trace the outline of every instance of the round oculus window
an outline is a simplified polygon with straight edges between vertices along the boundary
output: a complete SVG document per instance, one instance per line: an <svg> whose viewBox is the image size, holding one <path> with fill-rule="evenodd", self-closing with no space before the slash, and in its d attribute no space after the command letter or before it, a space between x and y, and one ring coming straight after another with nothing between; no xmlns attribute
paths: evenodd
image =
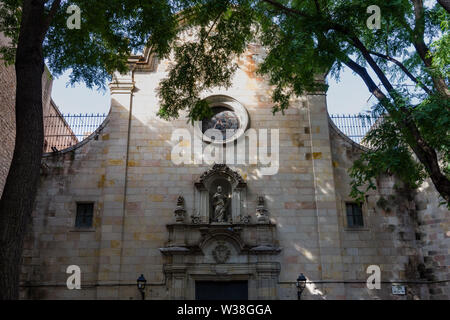
<svg viewBox="0 0 450 320"><path fill-rule="evenodd" d="M239 129L241 125L238 115L233 111L228 108L220 106L215 106L217 107L212 107L212 117L208 119L204 119L202 122L202 133L208 138L217 142L221 141L226 141L234 137ZM214 131L209 129L219 130L221 134L221 137L214 137Z"/></svg>
<svg viewBox="0 0 450 320"><path fill-rule="evenodd" d="M206 143L221 144L227 144L236 140L243 135L249 124L249 119L247 111L243 105L233 98L223 95L216 95L205 98L211 108L212 114L210 118L204 119L201 121L196 121L194 125L194 133Z"/></svg>

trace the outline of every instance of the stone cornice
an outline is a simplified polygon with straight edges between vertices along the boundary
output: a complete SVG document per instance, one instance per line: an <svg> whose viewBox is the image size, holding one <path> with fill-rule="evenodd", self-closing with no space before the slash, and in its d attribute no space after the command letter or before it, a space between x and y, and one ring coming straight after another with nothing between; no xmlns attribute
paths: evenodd
<svg viewBox="0 0 450 320"><path fill-rule="evenodd" d="M158 60L157 56L153 51L152 53L152 49L147 47L142 55L132 55L128 58L128 62L130 66L130 68L138 72L155 72L156 70Z"/></svg>
<svg viewBox="0 0 450 320"><path fill-rule="evenodd" d="M113 76L113 79L109 86L111 94L131 94L134 89L135 85L131 75L129 74L122 75L118 74L117 74Z"/></svg>

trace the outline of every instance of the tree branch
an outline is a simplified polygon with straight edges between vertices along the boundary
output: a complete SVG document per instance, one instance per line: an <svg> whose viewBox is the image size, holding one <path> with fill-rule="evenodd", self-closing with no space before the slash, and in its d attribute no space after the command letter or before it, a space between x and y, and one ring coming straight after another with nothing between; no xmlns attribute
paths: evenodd
<svg viewBox="0 0 450 320"><path fill-rule="evenodd" d="M398 110L393 106L391 102L375 83L368 73L366 69L347 57L343 62L362 78L371 93L379 100L394 119L405 136L406 140L420 161L425 167L438 192L450 203L450 181L441 171L439 165L436 152L422 136L411 116L410 111L400 103ZM348 37L350 43L358 49L377 75L393 100L398 102L398 96L396 91L384 73L374 60L369 51L356 35L354 35L352 31L341 25L331 22L328 28L339 32ZM416 20L416 26L413 32L414 36L414 44L421 58L429 69L432 65L432 61L428 54L429 51L423 40L424 25L422 0L412 0L415 6ZM298 10L287 7L273 0L261 0L289 14L311 19L312 17ZM432 75L433 81L439 93L448 96L448 89L444 80Z"/></svg>
<svg viewBox="0 0 450 320"><path fill-rule="evenodd" d="M314 0L315 6L318 14L320 15L321 13L320 5L318 1L319 0Z"/></svg>
<svg viewBox="0 0 450 320"><path fill-rule="evenodd" d="M412 0L413 6L414 6L415 24L413 31L412 29L413 44L420 57L423 61L426 67L430 68L432 65L432 60L427 54L429 50L426 45L424 41L424 32L425 28L424 19L423 4L422 0Z"/></svg>
<svg viewBox="0 0 450 320"><path fill-rule="evenodd" d="M60 7L61 3L61 0L53 0L53 2L49 12L45 20L45 21L42 32L44 38L56 13Z"/></svg>
<svg viewBox="0 0 450 320"><path fill-rule="evenodd" d="M368 73L366 69L349 58L343 62L362 78L371 93L380 101L389 113L390 115L394 117L395 121L405 136L405 139L420 161L424 166L437 190L446 201L450 203L450 181L442 172L440 168L436 152L423 137L408 112L395 110L394 108L387 108L387 106L391 104L386 96L375 83Z"/></svg>
<svg viewBox="0 0 450 320"><path fill-rule="evenodd" d="M330 23L329 29L332 29L341 33L348 37L356 48L358 48L371 67L375 72L383 84L383 86L387 89L389 93L394 93L395 89L394 88L383 72L372 58L369 53L367 49L361 41L348 29L344 26L331 22ZM273 0L261 0L272 5L288 13L295 14L307 18L313 18L308 15L298 10L287 7ZM318 5L317 0L315 5Z"/></svg>
<svg viewBox="0 0 450 320"><path fill-rule="evenodd" d="M395 121L405 136L406 140L420 161L424 166L439 193L443 196L446 201L450 202L450 181L442 172L439 166L436 152L422 136L414 121L411 117L410 111L400 103L398 110L393 106L391 102L375 83L368 73L366 69L347 57L343 62L362 78L369 90L383 105ZM354 35L352 31L341 25L330 22L329 29L339 32L348 37L348 41L358 49L374 71L395 102L399 102L397 93L384 73L371 56L368 50L360 40ZM276 3L279 8L288 12L299 15L302 12L288 8ZM273 4L273 0L263 0ZM413 1L421 3L421 0L411 0ZM301 16L311 18L306 15Z"/></svg>
<svg viewBox="0 0 450 320"><path fill-rule="evenodd" d="M354 36L350 36L351 41L352 39L353 44L361 53L366 60L377 75L380 80L385 88L386 88L390 95L394 94L396 91L384 73L371 56L368 50L364 45L358 38Z"/></svg>
<svg viewBox="0 0 450 320"><path fill-rule="evenodd" d="M302 16L300 17L310 18L312 17L303 12L293 8L287 7L280 3L276 1L272 0L262 0L262 1L272 5L273 6L287 13Z"/></svg>
<svg viewBox="0 0 450 320"><path fill-rule="evenodd" d="M220 17L222 16L223 12L222 10L217 17L216 17L208 31L206 35L201 39L200 40L200 44L202 44L203 49L204 47L204 43L205 41L209 36L211 32L215 26ZM200 51L200 47L199 47L195 54L194 59L194 61L197 57Z"/></svg>
<svg viewBox="0 0 450 320"><path fill-rule="evenodd" d="M419 56L429 70L433 68L431 55L429 55L430 51L426 44L424 40L425 24L423 2L422 0L411 0L414 6L415 22L414 30L412 32L413 44ZM430 72L431 77L435 87L438 93L446 97L450 97L450 92L444 79Z"/></svg>
<svg viewBox="0 0 450 320"><path fill-rule="evenodd" d="M450 0L437 0L438 3L449 13L450 13Z"/></svg>
<svg viewBox="0 0 450 320"><path fill-rule="evenodd" d="M399 61L387 55L386 55L372 51L369 50L369 53L373 55L377 56L386 60L394 63L401 68L404 73L414 82L417 84L425 91L429 94L432 94L432 91L422 83Z"/></svg>
<svg viewBox="0 0 450 320"><path fill-rule="evenodd" d="M346 65L351 69L357 74L359 75L366 85L371 93L380 101L384 101L388 99L387 98L386 96L373 80L365 68L361 66L351 59L349 57L347 60L342 62Z"/></svg>

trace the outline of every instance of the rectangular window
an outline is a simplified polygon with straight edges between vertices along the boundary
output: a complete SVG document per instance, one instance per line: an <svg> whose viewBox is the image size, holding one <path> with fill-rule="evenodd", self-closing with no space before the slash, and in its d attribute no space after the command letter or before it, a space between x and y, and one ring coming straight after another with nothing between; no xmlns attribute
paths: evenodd
<svg viewBox="0 0 450 320"><path fill-rule="evenodd" d="M356 203L346 203L346 204L347 226L351 228L352 227L364 227L362 210L362 206Z"/></svg>
<svg viewBox="0 0 450 320"><path fill-rule="evenodd" d="M77 203L77 208L75 226L77 228L91 228L93 223L93 219L94 203Z"/></svg>

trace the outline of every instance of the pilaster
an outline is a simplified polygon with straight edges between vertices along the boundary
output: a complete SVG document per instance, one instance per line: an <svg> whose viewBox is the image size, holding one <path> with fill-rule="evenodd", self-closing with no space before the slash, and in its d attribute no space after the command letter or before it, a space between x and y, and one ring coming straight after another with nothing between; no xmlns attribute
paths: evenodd
<svg viewBox="0 0 450 320"><path fill-rule="evenodd" d="M319 255L319 259L321 280L344 280L343 263L341 248L338 215L336 201L335 186L332 163L330 137L326 101L326 95L322 93L308 95L309 119L309 123L311 150L311 159L313 172L315 208L317 225L317 231ZM328 288L322 287L329 297L335 299L343 298L345 293L345 289L343 284L335 285Z"/></svg>
<svg viewBox="0 0 450 320"><path fill-rule="evenodd" d="M122 279L121 275L122 252L124 236L126 211L125 210L127 181L127 153L129 134L129 122L132 105L132 94L134 86L132 71L125 74L115 74L110 85L111 95L111 108L110 123L107 129L101 137L105 142L103 164L106 169L98 186L102 188L103 201L104 203L101 221L100 244L98 274L98 282L102 284L117 284L126 279ZM97 291L97 299L116 299L120 297L120 286L98 286Z"/></svg>

